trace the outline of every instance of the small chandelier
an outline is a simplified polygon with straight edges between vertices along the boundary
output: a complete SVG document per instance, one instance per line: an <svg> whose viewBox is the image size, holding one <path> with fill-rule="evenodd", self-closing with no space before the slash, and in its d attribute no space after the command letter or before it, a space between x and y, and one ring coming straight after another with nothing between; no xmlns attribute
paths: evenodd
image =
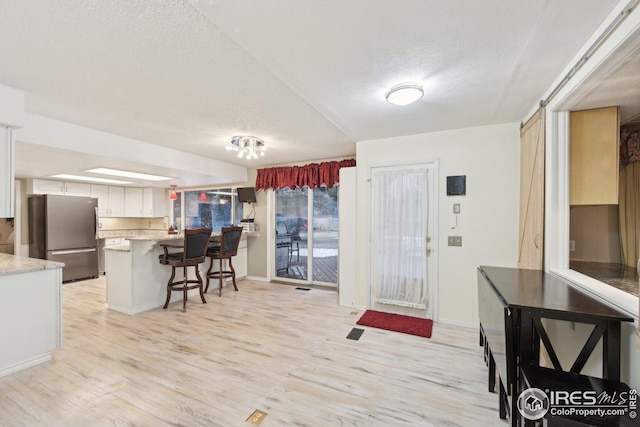
<svg viewBox="0 0 640 427"><path fill-rule="evenodd" d="M246 157L247 159L256 158L259 156L264 156L264 152L267 150L263 140L253 136L234 136L229 144L226 148L229 151L233 151L238 152L237 157L242 158Z"/></svg>

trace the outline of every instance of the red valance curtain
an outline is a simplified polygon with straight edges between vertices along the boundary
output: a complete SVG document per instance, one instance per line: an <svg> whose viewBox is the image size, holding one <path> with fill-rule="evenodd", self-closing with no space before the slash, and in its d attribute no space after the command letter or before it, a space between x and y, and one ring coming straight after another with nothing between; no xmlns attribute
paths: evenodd
<svg viewBox="0 0 640 427"><path fill-rule="evenodd" d="M339 170L343 167L351 167L356 165L355 159L317 163L300 166L276 167L272 168L258 169L255 187L257 190L270 188L275 189L289 188L292 189L307 186L312 189L323 185L328 187L332 187L339 182Z"/></svg>

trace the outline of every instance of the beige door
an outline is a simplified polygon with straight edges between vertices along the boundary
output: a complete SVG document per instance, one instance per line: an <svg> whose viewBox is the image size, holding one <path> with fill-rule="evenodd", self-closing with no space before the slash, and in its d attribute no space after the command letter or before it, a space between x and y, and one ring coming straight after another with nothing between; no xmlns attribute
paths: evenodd
<svg viewBox="0 0 640 427"><path fill-rule="evenodd" d="M543 261L544 211L544 136L545 132L544 125L544 110L540 109L521 129L521 163L520 196L519 245L518 268L542 269Z"/></svg>

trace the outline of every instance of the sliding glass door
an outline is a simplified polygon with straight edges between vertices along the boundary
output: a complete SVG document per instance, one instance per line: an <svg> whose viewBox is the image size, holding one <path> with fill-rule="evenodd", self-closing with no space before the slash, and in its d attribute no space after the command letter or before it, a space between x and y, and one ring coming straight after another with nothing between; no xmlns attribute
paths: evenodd
<svg viewBox="0 0 640 427"><path fill-rule="evenodd" d="M331 188L320 187L312 190L306 187L293 190L285 189L275 190L275 261L276 277L282 280L308 284L337 285L338 249L338 185Z"/></svg>

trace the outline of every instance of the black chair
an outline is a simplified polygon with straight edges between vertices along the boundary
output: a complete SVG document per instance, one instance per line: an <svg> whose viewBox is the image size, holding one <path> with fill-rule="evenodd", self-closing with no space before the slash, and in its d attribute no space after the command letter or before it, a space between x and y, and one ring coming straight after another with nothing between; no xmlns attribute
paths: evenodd
<svg viewBox="0 0 640 427"><path fill-rule="evenodd" d="M222 286L222 279L231 277L235 291L239 291L236 284L235 271L232 264L232 257L236 256L243 228L241 227L222 227L221 231L220 246L210 246L206 255L211 259L207 274L207 280L205 289L205 293L208 291L210 279L217 278L219 281L219 296L221 296ZM214 260L219 260L219 271L212 271ZM223 270L223 260L228 260L229 270Z"/></svg>
<svg viewBox="0 0 640 427"><path fill-rule="evenodd" d="M203 303L206 303L203 290L203 282L198 269L199 264L205 261L208 244L212 230L211 228L202 228L198 229L185 230L183 245L161 244L165 252L159 256L160 264L172 266L172 273L167 285L167 297L163 309L166 309L170 301L172 291L183 291L183 312L186 312L187 291L191 289L199 289L201 299ZM189 280L187 276L187 267L194 266L197 280L193 279ZM184 279L174 282L176 268L183 268ZM168 252L168 248L178 248L183 251L172 253Z"/></svg>
<svg viewBox="0 0 640 427"><path fill-rule="evenodd" d="M295 232L290 234L291 238L291 241L289 251L289 264L291 264L293 260L293 254L295 251L296 255L296 263L299 263L300 259L300 253L299 242L302 240L298 232Z"/></svg>

